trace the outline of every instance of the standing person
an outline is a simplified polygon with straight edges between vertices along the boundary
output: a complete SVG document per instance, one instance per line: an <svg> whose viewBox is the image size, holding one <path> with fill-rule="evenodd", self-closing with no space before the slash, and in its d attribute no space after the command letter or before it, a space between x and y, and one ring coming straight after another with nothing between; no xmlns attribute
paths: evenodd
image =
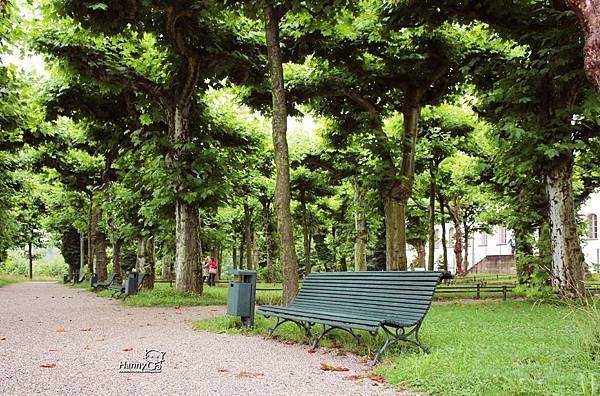
<svg viewBox="0 0 600 396"><path fill-rule="evenodd" d="M211 286L215 286L216 284L216 276L218 272L218 265L214 258L211 258L211 259L208 270L209 275L208 276L208 285Z"/></svg>
<svg viewBox="0 0 600 396"><path fill-rule="evenodd" d="M207 281L209 277L209 268L211 260L210 256L206 256L206 257L203 264L202 269L203 283Z"/></svg>

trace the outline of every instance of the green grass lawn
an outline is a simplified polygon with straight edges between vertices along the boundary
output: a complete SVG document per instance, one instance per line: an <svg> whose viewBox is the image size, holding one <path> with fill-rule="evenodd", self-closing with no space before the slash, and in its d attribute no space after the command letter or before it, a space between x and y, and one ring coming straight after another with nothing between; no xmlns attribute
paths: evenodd
<svg viewBox="0 0 600 396"><path fill-rule="evenodd" d="M440 395L600 395L600 300L596 299L594 303L583 309L557 304L524 301L488 302L473 304L452 303L432 306L422 328L421 340L432 347L432 352L427 355L418 352L411 346L404 344L386 353L376 372L398 387ZM258 316L254 330L240 329L238 318L220 317L196 322L195 328L214 332L264 334L274 322ZM335 346L344 351L357 352L366 357L382 343L383 338L363 334L363 346L357 348L351 337L344 332L334 331L322 342L325 347ZM303 341L303 333L293 324L284 324L275 334L282 340Z"/></svg>

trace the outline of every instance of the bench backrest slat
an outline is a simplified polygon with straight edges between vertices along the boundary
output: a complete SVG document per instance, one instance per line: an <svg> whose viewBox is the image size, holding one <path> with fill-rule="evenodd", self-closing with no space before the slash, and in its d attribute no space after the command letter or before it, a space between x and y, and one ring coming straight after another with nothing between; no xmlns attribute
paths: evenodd
<svg viewBox="0 0 600 396"><path fill-rule="evenodd" d="M441 276L441 272L428 271L412 272L397 272L347 272L325 273L312 273L305 278L298 295L290 307L299 307L330 310L375 316L379 318L392 320L397 319L420 321L429 308L437 285Z"/></svg>

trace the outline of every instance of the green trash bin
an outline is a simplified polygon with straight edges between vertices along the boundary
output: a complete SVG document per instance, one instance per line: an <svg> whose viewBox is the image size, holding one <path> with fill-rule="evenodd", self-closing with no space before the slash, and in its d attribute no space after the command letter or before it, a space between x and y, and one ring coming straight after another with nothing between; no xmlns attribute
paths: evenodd
<svg viewBox="0 0 600 396"><path fill-rule="evenodd" d="M127 275L125 287L125 291L127 295L133 295L137 294L138 288L138 283L139 273L134 271L131 271L127 273Z"/></svg>
<svg viewBox="0 0 600 396"><path fill-rule="evenodd" d="M254 323L256 284L256 271L252 270L234 270L230 273L236 278L230 282L228 291L227 306L227 311L228 315L236 316L240 316L243 324L248 327L253 327Z"/></svg>

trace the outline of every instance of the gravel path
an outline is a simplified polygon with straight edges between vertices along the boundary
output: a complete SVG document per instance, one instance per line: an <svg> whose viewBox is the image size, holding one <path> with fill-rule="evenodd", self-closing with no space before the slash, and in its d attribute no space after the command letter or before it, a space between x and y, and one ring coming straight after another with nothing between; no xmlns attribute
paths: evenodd
<svg viewBox="0 0 600 396"><path fill-rule="evenodd" d="M225 314L225 306L173 308L137 308L121 306L112 301L82 290L68 288L55 283L16 283L0 289L0 395L58 394L67 395L127 394L154 395L192 394L197 395L347 395L398 394L391 389L370 379L355 380L348 377L365 373L366 367L356 356L340 356L320 350L310 354L306 345L288 345L259 337L235 336L194 331L190 321ZM119 373L120 362L145 363L145 349L154 349L165 353L161 373ZM348 368L347 372L324 371L320 369L321 362Z"/></svg>

